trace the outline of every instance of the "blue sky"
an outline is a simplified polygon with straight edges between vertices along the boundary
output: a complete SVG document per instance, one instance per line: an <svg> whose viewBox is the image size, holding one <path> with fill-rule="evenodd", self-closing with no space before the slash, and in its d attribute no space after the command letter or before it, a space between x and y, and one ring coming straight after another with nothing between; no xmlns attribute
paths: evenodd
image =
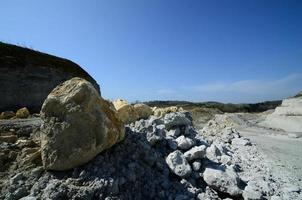
<svg viewBox="0 0 302 200"><path fill-rule="evenodd" d="M302 89L302 1L298 0L248 0L244 1L226 0L164 0L109 0L73 1L51 0L47 1L29 0L8 0L0 2L1 11L0 16L0 41L21 45L69 59L79 64L95 78L101 87L102 96L109 99L124 98L129 101L142 100L174 100L240 102L254 102L284 98L293 95Z"/></svg>

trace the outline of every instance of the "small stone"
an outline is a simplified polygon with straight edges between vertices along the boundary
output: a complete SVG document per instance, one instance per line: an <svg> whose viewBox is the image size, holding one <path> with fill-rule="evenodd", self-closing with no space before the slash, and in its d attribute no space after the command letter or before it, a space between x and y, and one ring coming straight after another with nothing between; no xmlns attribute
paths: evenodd
<svg viewBox="0 0 302 200"><path fill-rule="evenodd" d="M301 191L302 190L298 187L294 185L290 185L286 187L285 186L284 191L291 192L289 193L293 192L297 192L297 193Z"/></svg>
<svg viewBox="0 0 302 200"><path fill-rule="evenodd" d="M177 142L173 139L169 138L168 140L167 138L167 143L170 148L170 149L175 150L177 149Z"/></svg>
<svg viewBox="0 0 302 200"><path fill-rule="evenodd" d="M191 138L188 138L182 135L183 136L178 137L176 140L178 148L184 150L190 149L191 147L195 145L194 139L193 141Z"/></svg>
<svg viewBox="0 0 302 200"><path fill-rule="evenodd" d="M26 107L24 107L22 108L18 110L17 110L16 114L16 118L25 118L29 117L30 113Z"/></svg>
<svg viewBox="0 0 302 200"><path fill-rule="evenodd" d="M195 171L199 171L200 170L202 165L200 161L196 161L192 163L192 169Z"/></svg>
<svg viewBox="0 0 302 200"><path fill-rule="evenodd" d="M153 127L153 131L151 132L147 132L146 136L147 140L150 144L152 146L159 142L159 141L163 140L163 131L162 129L158 129L155 127Z"/></svg>
<svg viewBox="0 0 302 200"><path fill-rule="evenodd" d="M176 150L168 155L166 159L166 163L167 163L172 172L181 177L186 177L190 175L192 171L191 166L190 166L185 158L184 154L182 153L178 150Z"/></svg>
<svg viewBox="0 0 302 200"><path fill-rule="evenodd" d="M232 196L239 196L242 194L242 190L238 186L240 181L239 177L235 171L231 168L226 168L226 169L219 166L211 166L206 168L203 174L204 181L212 188L221 192L227 193L231 195Z"/></svg>
<svg viewBox="0 0 302 200"><path fill-rule="evenodd" d="M245 188L242 195L245 200L255 200L262 199L263 195L261 189L256 186L256 184L252 181L250 182L249 182L247 186Z"/></svg>
<svg viewBox="0 0 302 200"><path fill-rule="evenodd" d="M148 121L148 122L150 125L157 124L155 125L163 124L164 123L162 119L158 117L155 116L151 116Z"/></svg>
<svg viewBox="0 0 302 200"><path fill-rule="evenodd" d="M231 156L226 155L222 155L220 158L220 163L226 165L230 165L231 164L231 160L232 160Z"/></svg>
<svg viewBox="0 0 302 200"><path fill-rule="evenodd" d="M21 187L16 189L13 193L13 199L20 199L25 196L28 195L28 192L24 186Z"/></svg>
<svg viewBox="0 0 302 200"><path fill-rule="evenodd" d="M18 200L37 200L37 198L32 196L27 196L25 197L24 197Z"/></svg>
<svg viewBox="0 0 302 200"><path fill-rule="evenodd" d="M184 153L185 156L188 161L191 161L195 159L199 159L204 158L204 157L206 153L206 146L202 145L200 146L196 146L192 148L188 151Z"/></svg>
<svg viewBox="0 0 302 200"><path fill-rule="evenodd" d="M232 141L232 145L241 146L250 146L251 144L251 143L248 139L244 138L234 138Z"/></svg>
<svg viewBox="0 0 302 200"><path fill-rule="evenodd" d="M216 157L221 156L221 152L220 151L217 147L216 145L212 144L208 149L207 147L206 153L206 157L210 160L217 162L218 160L218 158Z"/></svg>
<svg viewBox="0 0 302 200"><path fill-rule="evenodd" d="M156 125L156 129L161 129L159 130L164 131L165 127L165 125L161 124L160 125Z"/></svg>
<svg viewBox="0 0 302 200"><path fill-rule="evenodd" d="M148 105L140 103L141 104L136 104L132 107L134 107L134 111L138 114L138 118L141 119L148 119L151 114L152 116L153 111L152 111L151 107L148 106Z"/></svg>
<svg viewBox="0 0 302 200"><path fill-rule="evenodd" d="M9 119L15 116L15 113L12 111L3 111L5 112L1 112L0 117L0 119Z"/></svg>
<svg viewBox="0 0 302 200"><path fill-rule="evenodd" d="M167 137L171 137L175 138L179 136L180 134L180 129L178 128L174 129L172 129L167 132L166 135Z"/></svg>
<svg viewBox="0 0 302 200"><path fill-rule="evenodd" d="M44 171L43 167L37 167L38 168L34 168L32 171L32 176L36 178L39 178L43 172Z"/></svg>
<svg viewBox="0 0 302 200"><path fill-rule="evenodd" d="M118 99L112 102L112 103L115 109L119 119L124 123L126 124L130 124L130 123L134 122L139 119L139 115L138 114L135 110L133 105L129 104L126 100L120 99Z"/></svg>
<svg viewBox="0 0 302 200"><path fill-rule="evenodd" d="M21 173L19 173L17 174L10 179L10 184L13 185L17 184L18 182L25 178L23 174Z"/></svg>
<svg viewBox="0 0 302 200"><path fill-rule="evenodd" d="M178 112L172 112L174 113L169 113L165 115L164 119L164 123L166 127L167 130L169 130L174 127L183 126L187 126L192 124L192 122L188 119L184 113Z"/></svg>

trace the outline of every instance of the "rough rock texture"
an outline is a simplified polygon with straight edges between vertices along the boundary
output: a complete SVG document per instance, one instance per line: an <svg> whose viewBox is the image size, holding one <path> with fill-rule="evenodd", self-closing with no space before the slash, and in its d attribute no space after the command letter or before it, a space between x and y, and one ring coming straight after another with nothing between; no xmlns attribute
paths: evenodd
<svg viewBox="0 0 302 200"><path fill-rule="evenodd" d="M185 156L181 151L177 150L168 155L166 159L166 162L171 170L177 175L181 177L186 177L190 175L192 171L191 167L188 163Z"/></svg>
<svg viewBox="0 0 302 200"><path fill-rule="evenodd" d="M117 111L118 116L120 120L127 124L130 123L135 122L139 117L138 113L137 113L132 105L130 105L127 101L120 99L118 99L112 102L114 106Z"/></svg>
<svg viewBox="0 0 302 200"><path fill-rule="evenodd" d="M134 107L135 112L138 114L138 118L141 119L146 119L150 117L153 113L153 112L150 106L146 105L147 104L143 104L139 103L141 104L135 104Z"/></svg>
<svg viewBox="0 0 302 200"><path fill-rule="evenodd" d="M1 96L0 101L0 111L13 110L26 106L31 112L39 112L43 102L52 89L62 82L74 77L81 77L91 82L99 92L99 86L93 78L78 65L68 60L49 55L35 51L29 49L7 44L0 42L0 92Z"/></svg>
<svg viewBox="0 0 302 200"><path fill-rule="evenodd" d="M242 190L239 188L240 182L241 181L239 177L235 171L231 168L230 167L226 168L219 166L217 167L211 166L206 168L203 174L203 177L205 181L209 186L214 188L221 192L227 193L231 195L232 196L239 196L242 194Z"/></svg>
<svg viewBox="0 0 302 200"><path fill-rule="evenodd" d="M0 123L0 133L5 134L3 133L13 132L20 137L29 137L31 133L38 131L41 125L42 125L42 121L40 118L32 117L34 118L21 119L17 119L1 120Z"/></svg>
<svg viewBox="0 0 302 200"><path fill-rule="evenodd" d="M291 98L283 100L281 106L277 107L273 113L268 115L266 119L263 123L263 125L268 126L274 128L282 129L289 132L302 132L302 96L298 95L294 98Z"/></svg>
<svg viewBox="0 0 302 200"><path fill-rule="evenodd" d="M28 109L25 107L18 109L16 113L16 118L25 118L29 117L30 113Z"/></svg>
<svg viewBox="0 0 302 200"><path fill-rule="evenodd" d="M104 150L112 146L124 138L124 130L123 125L118 119L110 103L102 99L90 82L80 78L73 78L56 87L48 96L43 105L41 111L41 116L44 122L41 128L41 141L42 159L44 167L51 170L64 170L73 168L89 161L99 153Z"/></svg>
<svg viewBox="0 0 302 200"><path fill-rule="evenodd" d="M0 119L9 119L15 116L15 113L12 111L3 111L5 112L1 112L0 117Z"/></svg>
<svg viewBox="0 0 302 200"><path fill-rule="evenodd" d="M167 114L173 112L180 112L184 111L182 107L170 106L171 107L160 108L154 107L153 110L153 115L157 117L163 117Z"/></svg>
<svg viewBox="0 0 302 200"><path fill-rule="evenodd" d="M174 127L181 126L187 126L192 124L192 123L187 117L185 114L186 113L177 112L175 113L169 113L164 116L164 122L167 129L169 130Z"/></svg>
<svg viewBox="0 0 302 200"><path fill-rule="evenodd" d="M208 148L204 145L200 145L202 146L196 146L192 148L188 151L187 151L184 153L185 157L188 161L197 160L195 159L200 159L204 158L204 157L206 153L206 148Z"/></svg>

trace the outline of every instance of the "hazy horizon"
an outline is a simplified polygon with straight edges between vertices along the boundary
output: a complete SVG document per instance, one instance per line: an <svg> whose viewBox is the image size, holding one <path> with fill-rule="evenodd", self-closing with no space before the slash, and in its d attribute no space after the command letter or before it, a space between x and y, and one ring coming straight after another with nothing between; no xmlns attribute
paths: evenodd
<svg viewBox="0 0 302 200"><path fill-rule="evenodd" d="M115 1L66 1L45 1L41 2L36 0L22 1L13 0L0 3L2 9L0 20L2 27L0 35L0 41L11 43L32 48L36 50L69 59L77 63L91 75L100 84L102 96L109 99L123 98L131 102L137 101L168 100L181 100L197 102L214 101L229 103L251 103L282 99L294 95L302 90L302 28L301 24L302 14L302 1L275 1L271 0L239 1L149 1L145 0Z"/></svg>

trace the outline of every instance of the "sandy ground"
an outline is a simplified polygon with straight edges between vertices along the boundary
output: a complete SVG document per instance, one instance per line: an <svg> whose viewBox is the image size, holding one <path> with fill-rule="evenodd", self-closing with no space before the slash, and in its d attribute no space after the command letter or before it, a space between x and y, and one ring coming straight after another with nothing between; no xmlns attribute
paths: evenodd
<svg viewBox="0 0 302 200"><path fill-rule="evenodd" d="M241 134L251 140L251 142L255 143L267 158L266 163L267 161L272 168L272 173L281 180L286 180L295 184L296 185L302 186L302 133L292 133L286 132L282 130L273 129L259 125L265 119L265 115L259 114L234 114L237 121L242 122L237 124L236 127Z"/></svg>
<svg viewBox="0 0 302 200"><path fill-rule="evenodd" d="M245 137L250 139L252 143L256 144L261 152L266 158L266 160L262 162L267 162L271 169L271 173L276 177L278 177L281 182L290 183L299 187L302 188L302 133L294 133L286 132L282 130L274 129L261 125L264 120L265 120L266 114L235 113L237 114L226 114L229 118L235 125L236 129ZM202 123L198 128L202 129Z"/></svg>
<svg viewBox="0 0 302 200"><path fill-rule="evenodd" d="M256 143L259 148L267 158L267 162L269 162L272 167L272 171L275 175L281 179L285 176L291 179L296 182L300 182L299 186L302 185L301 181L302 179L302 138L291 138L286 135L276 134L268 134L263 130L258 128L252 127L241 127L237 130L244 136L248 138L254 143Z"/></svg>

